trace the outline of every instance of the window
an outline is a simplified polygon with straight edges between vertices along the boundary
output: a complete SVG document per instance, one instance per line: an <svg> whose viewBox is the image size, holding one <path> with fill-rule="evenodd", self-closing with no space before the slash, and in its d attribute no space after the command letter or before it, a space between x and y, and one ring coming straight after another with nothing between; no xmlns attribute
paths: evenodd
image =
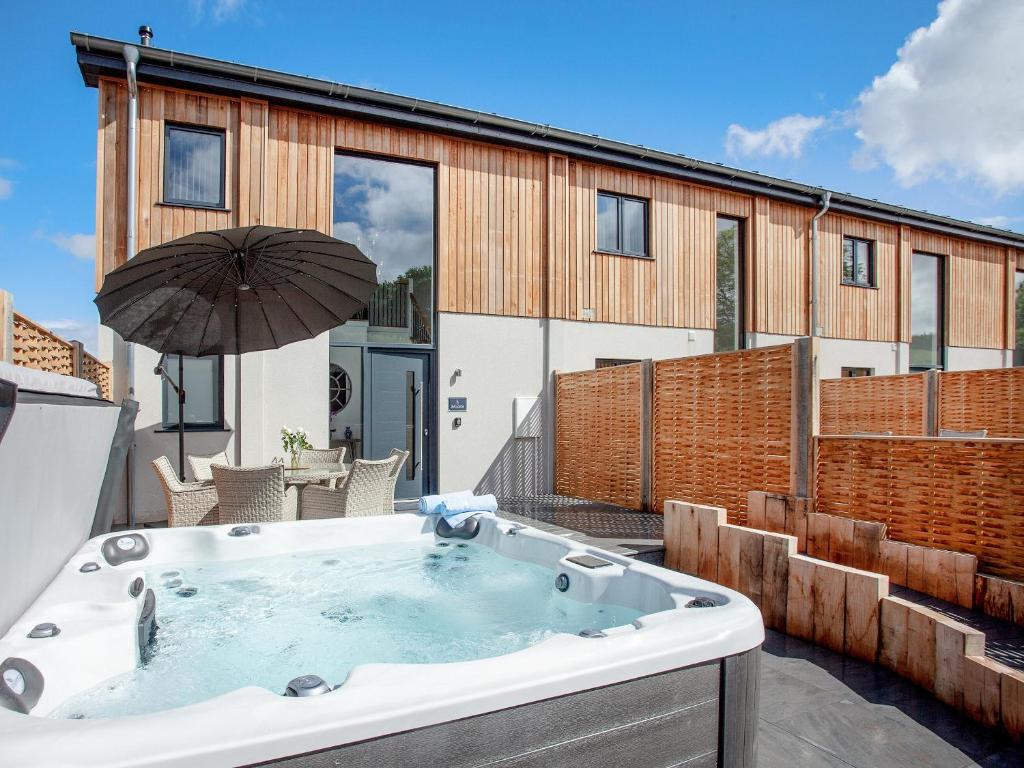
<svg viewBox="0 0 1024 768"><path fill-rule="evenodd" d="M842 284L861 287L874 287L875 283L874 254L874 242L850 237L843 237L843 263Z"/></svg>
<svg viewBox="0 0 1024 768"><path fill-rule="evenodd" d="M220 356L186 357L184 359L184 388L186 396L184 413L186 429L219 429L223 427L223 391L222 360ZM162 424L164 429L178 429L178 396L169 382L162 380ZM177 385L178 379L178 356L169 354L165 356L165 370L169 378Z"/></svg>
<svg viewBox="0 0 1024 768"><path fill-rule="evenodd" d="M1013 356L1013 364L1015 367L1024 366L1024 270L1019 270L1015 272L1015 344Z"/></svg>
<svg viewBox="0 0 1024 768"><path fill-rule="evenodd" d="M618 366L638 363L642 361L638 359L624 359L602 358L595 359L595 368L598 369Z"/></svg>
<svg viewBox="0 0 1024 768"><path fill-rule="evenodd" d="M347 372L339 365L331 363L329 367L329 379L330 411L332 415L341 411L346 407L351 399L352 391L352 382Z"/></svg>
<svg viewBox="0 0 1024 768"><path fill-rule="evenodd" d="M334 237L355 245L378 266L378 285L365 310L331 332L331 342L370 344L406 343L431 344L433 333L434 292L433 270L435 247L435 180L433 167L407 162L337 153L334 167Z"/></svg>
<svg viewBox="0 0 1024 768"><path fill-rule="evenodd" d="M944 260L942 256L913 252L911 270L911 324L910 369L918 371L944 367L944 354L943 314L944 308Z"/></svg>
<svg viewBox="0 0 1024 768"><path fill-rule="evenodd" d="M719 216L716 221L716 325L714 337L714 352L734 351L744 347L742 286L743 274L743 256L744 250L742 221Z"/></svg>
<svg viewBox="0 0 1024 768"><path fill-rule="evenodd" d="M166 124L164 153L163 198L165 203L179 205L216 208L225 208L225 132L216 129Z"/></svg>
<svg viewBox="0 0 1024 768"><path fill-rule="evenodd" d="M845 366L841 368L841 377L846 378L865 377L874 375L874 369L863 367L847 367Z"/></svg>
<svg viewBox="0 0 1024 768"><path fill-rule="evenodd" d="M637 256L648 256L647 239L647 200L634 198L600 191L597 195L597 249L604 252Z"/></svg>

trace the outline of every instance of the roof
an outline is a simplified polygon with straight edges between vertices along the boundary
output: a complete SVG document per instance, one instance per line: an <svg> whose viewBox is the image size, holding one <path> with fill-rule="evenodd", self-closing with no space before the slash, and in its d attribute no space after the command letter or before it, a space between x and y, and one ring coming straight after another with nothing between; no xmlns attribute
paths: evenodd
<svg viewBox="0 0 1024 768"><path fill-rule="evenodd" d="M96 87L99 77L126 77L123 47L131 44L141 53L137 69L139 80L178 88L265 100L274 104L377 121L542 152L554 152L581 159L810 206L819 206L825 189L632 144L479 111L318 79L74 32L70 34L85 85ZM830 210L847 214L1010 247L1024 248L1024 234L832 191Z"/></svg>

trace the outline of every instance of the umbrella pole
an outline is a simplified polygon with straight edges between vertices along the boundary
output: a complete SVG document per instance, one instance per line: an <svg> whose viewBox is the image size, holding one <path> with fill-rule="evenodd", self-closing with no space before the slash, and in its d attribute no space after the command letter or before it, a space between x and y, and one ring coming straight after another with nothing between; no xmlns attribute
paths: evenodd
<svg viewBox="0 0 1024 768"><path fill-rule="evenodd" d="M179 472L181 481L185 483L185 471L184 467L185 463L184 442L184 409L185 401L184 372L183 355L179 353L178 358L178 424L179 464Z"/></svg>

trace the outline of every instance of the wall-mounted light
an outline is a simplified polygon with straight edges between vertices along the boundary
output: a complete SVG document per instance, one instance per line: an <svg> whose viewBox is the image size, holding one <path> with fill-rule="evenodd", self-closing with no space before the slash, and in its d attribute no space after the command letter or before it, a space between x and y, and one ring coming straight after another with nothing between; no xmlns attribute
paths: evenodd
<svg viewBox="0 0 1024 768"><path fill-rule="evenodd" d="M462 369L460 368L456 368L453 373L453 377L457 378L462 376L463 374Z"/></svg>

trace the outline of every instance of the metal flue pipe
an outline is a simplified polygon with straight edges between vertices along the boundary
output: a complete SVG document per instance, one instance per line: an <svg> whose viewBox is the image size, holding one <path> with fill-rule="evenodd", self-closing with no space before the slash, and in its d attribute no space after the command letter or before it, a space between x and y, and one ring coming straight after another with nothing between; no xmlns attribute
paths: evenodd
<svg viewBox="0 0 1024 768"><path fill-rule="evenodd" d="M812 218L811 223L812 244L811 253L811 289L810 324L809 335L815 337L821 334L821 328L819 322L819 246L818 220L830 209L831 191L824 191L821 197L821 206Z"/></svg>

